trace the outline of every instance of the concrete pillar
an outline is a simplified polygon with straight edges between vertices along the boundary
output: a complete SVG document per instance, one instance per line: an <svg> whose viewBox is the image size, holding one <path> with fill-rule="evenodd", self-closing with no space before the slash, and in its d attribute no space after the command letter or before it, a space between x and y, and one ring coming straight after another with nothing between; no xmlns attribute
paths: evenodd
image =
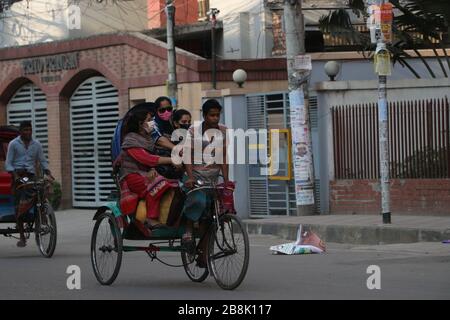
<svg viewBox="0 0 450 320"><path fill-rule="evenodd" d="M334 178L330 174L330 168L334 168L333 140L332 131L333 126L332 123L332 118L330 110L330 106L324 94L320 93L318 95L318 133L320 142L318 145L320 150L317 152L321 155L319 158L319 165L316 166L317 174L321 182L320 184L321 214L330 214L330 180Z"/></svg>
<svg viewBox="0 0 450 320"><path fill-rule="evenodd" d="M1 101L0 102L0 124L2 125L6 125L7 123L7 104Z"/></svg>
<svg viewBox="0 0 450 320"><path fill-rule="evenodd" d="M60 134L59 132L61 147L61 165L63 174L61 180L62 193L61 206L64 209L72 207L72 163L70 127L70 107L69 98L64 97L60 97L59 103L60 113L59 111L60 127Z"/></svg>
<svg viewBox="0 0 450 320"><path fill-rule="evenodd" d="M57 181L61 181L62 177L61 151L60 122L60 100L58 96L47 96L47 116L48 138L48 155L49 167L53 175Z"/></svg>
<svg viewBox="0 0 450 320"><path fill-rule="evenodd" d="M124 89L118 89L119 111L119 118L123 117L130 108L130 97L128 88Z"/></svg>
<svg viewBox="0 0 450 320"><path fill-rule="evenodd" d="M249 217L249 205L248 196L249 192L248 175L248 165L242 164L230 165L230 180L237 182L235 193L235 206L239 217L244 219ZM247 130L247 108L245 95L241 94L242 95L232 95L223 97L224 106L225 125L230 129L240 129ZM235 152L246 152L243 150L235 150Z"/></svg>

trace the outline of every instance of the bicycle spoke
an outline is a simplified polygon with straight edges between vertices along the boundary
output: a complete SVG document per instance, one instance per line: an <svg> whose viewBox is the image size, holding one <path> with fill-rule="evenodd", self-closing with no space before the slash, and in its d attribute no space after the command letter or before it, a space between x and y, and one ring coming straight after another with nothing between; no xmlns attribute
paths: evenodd
<svg viewBox="0 0 450 320"><path fill-rule="evenodd" d="M240 284L247 270L248 262L248 243L246 239L245 231L235 217L231 216L223 216L220 222L220 226L212 239L210 251L211 266L214 277L220 286L225 289L233 289Z"/></svg>

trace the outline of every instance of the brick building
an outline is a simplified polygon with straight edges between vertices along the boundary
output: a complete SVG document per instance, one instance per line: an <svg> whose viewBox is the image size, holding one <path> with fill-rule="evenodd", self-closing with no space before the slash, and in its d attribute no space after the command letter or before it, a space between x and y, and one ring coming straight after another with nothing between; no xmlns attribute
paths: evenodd
<svg viewBox="0 0 450 320"><path fill-rule="evenodd" d="M50 168L57 180L61 182L63 192L62 207L94 207L105 201L114 187L110 177L111 165L109 156L111 136L119 118L134 104L145 101L151 101L166 93L167 65L167 51L164 43L139 33L118 33L26 46L0 49L0 124L17 124L22 120L28 119L33 121L35 137L42 142L50 163ZM177 50L177 68L180 106L190 110L195 118L199 118L203 91L210 88L210 61L182 50ZM286 74L284 61L280 60L268 66L260 62L247 62L246 68L249 73L249 80L259 80L249 87L258 92L258 86L267 86L269 82L276 87L285 87ZM236 62L224 62L219 64L219 88L229 88L232 83L232 73L237 67Z"/></svg>

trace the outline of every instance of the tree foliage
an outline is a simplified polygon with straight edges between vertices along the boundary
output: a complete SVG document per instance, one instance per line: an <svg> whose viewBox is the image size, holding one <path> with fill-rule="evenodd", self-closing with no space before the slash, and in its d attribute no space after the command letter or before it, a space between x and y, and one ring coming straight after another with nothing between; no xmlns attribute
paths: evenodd
<svg viewBox="0 0 450 320"><path fill-rule="evenodd" d="M436 73L430 66L420 53L418 49L425 48L431 48L434 52L443 75L448 78L448 74L438 50L441 50L444 54L448 69L450 70L450 60L445 49L449 46L450 22L450 0L390 0L396 9L393 24L394 42L387 47L391 52L394 64L398 62L403 66L408 68L417 78L422 77L408 63L406 59L411 57L407 52L408 49L412 49L424 64L432 77L436 79ZM371 42L369 34L358 31L352 22L350 14L351 12L360 18L364 18L365 22L368 17L366 0L348 0L348 5L351 10L339 9L331 11L320 19L319 23L321 31L344 39L350 45L356 45L359 51L363 52L366 57L372 57L374 46Z"/></svg>

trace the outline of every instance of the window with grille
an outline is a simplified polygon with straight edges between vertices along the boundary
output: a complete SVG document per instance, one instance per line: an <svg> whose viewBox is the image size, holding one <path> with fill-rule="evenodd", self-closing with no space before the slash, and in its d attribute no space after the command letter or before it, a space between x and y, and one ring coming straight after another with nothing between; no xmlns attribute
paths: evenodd
<svg viewBox="0 0 450 320"><path fill-rule="evenodd" d="M267 177L260 174L260 169L264 166L257 164L249 165L249 207L251 216L270 215L295 215L297 209L296 205L295 186L294 178L288 181L272 180ZM290 128L290 119L289 96L287 92L276 93L252 95L247 95L247 105L248 129L279 129ZM318 141L315 137L318 128L317 107L317 97L311 95L309 107L312 135L313 133L313 150ZM316 211L320 211L320 182L317 178L315 181L315 195ZM259 147L268 145L268 141L258 141L257 146ZM283 171L287 168L279 168Z"/></svg>

